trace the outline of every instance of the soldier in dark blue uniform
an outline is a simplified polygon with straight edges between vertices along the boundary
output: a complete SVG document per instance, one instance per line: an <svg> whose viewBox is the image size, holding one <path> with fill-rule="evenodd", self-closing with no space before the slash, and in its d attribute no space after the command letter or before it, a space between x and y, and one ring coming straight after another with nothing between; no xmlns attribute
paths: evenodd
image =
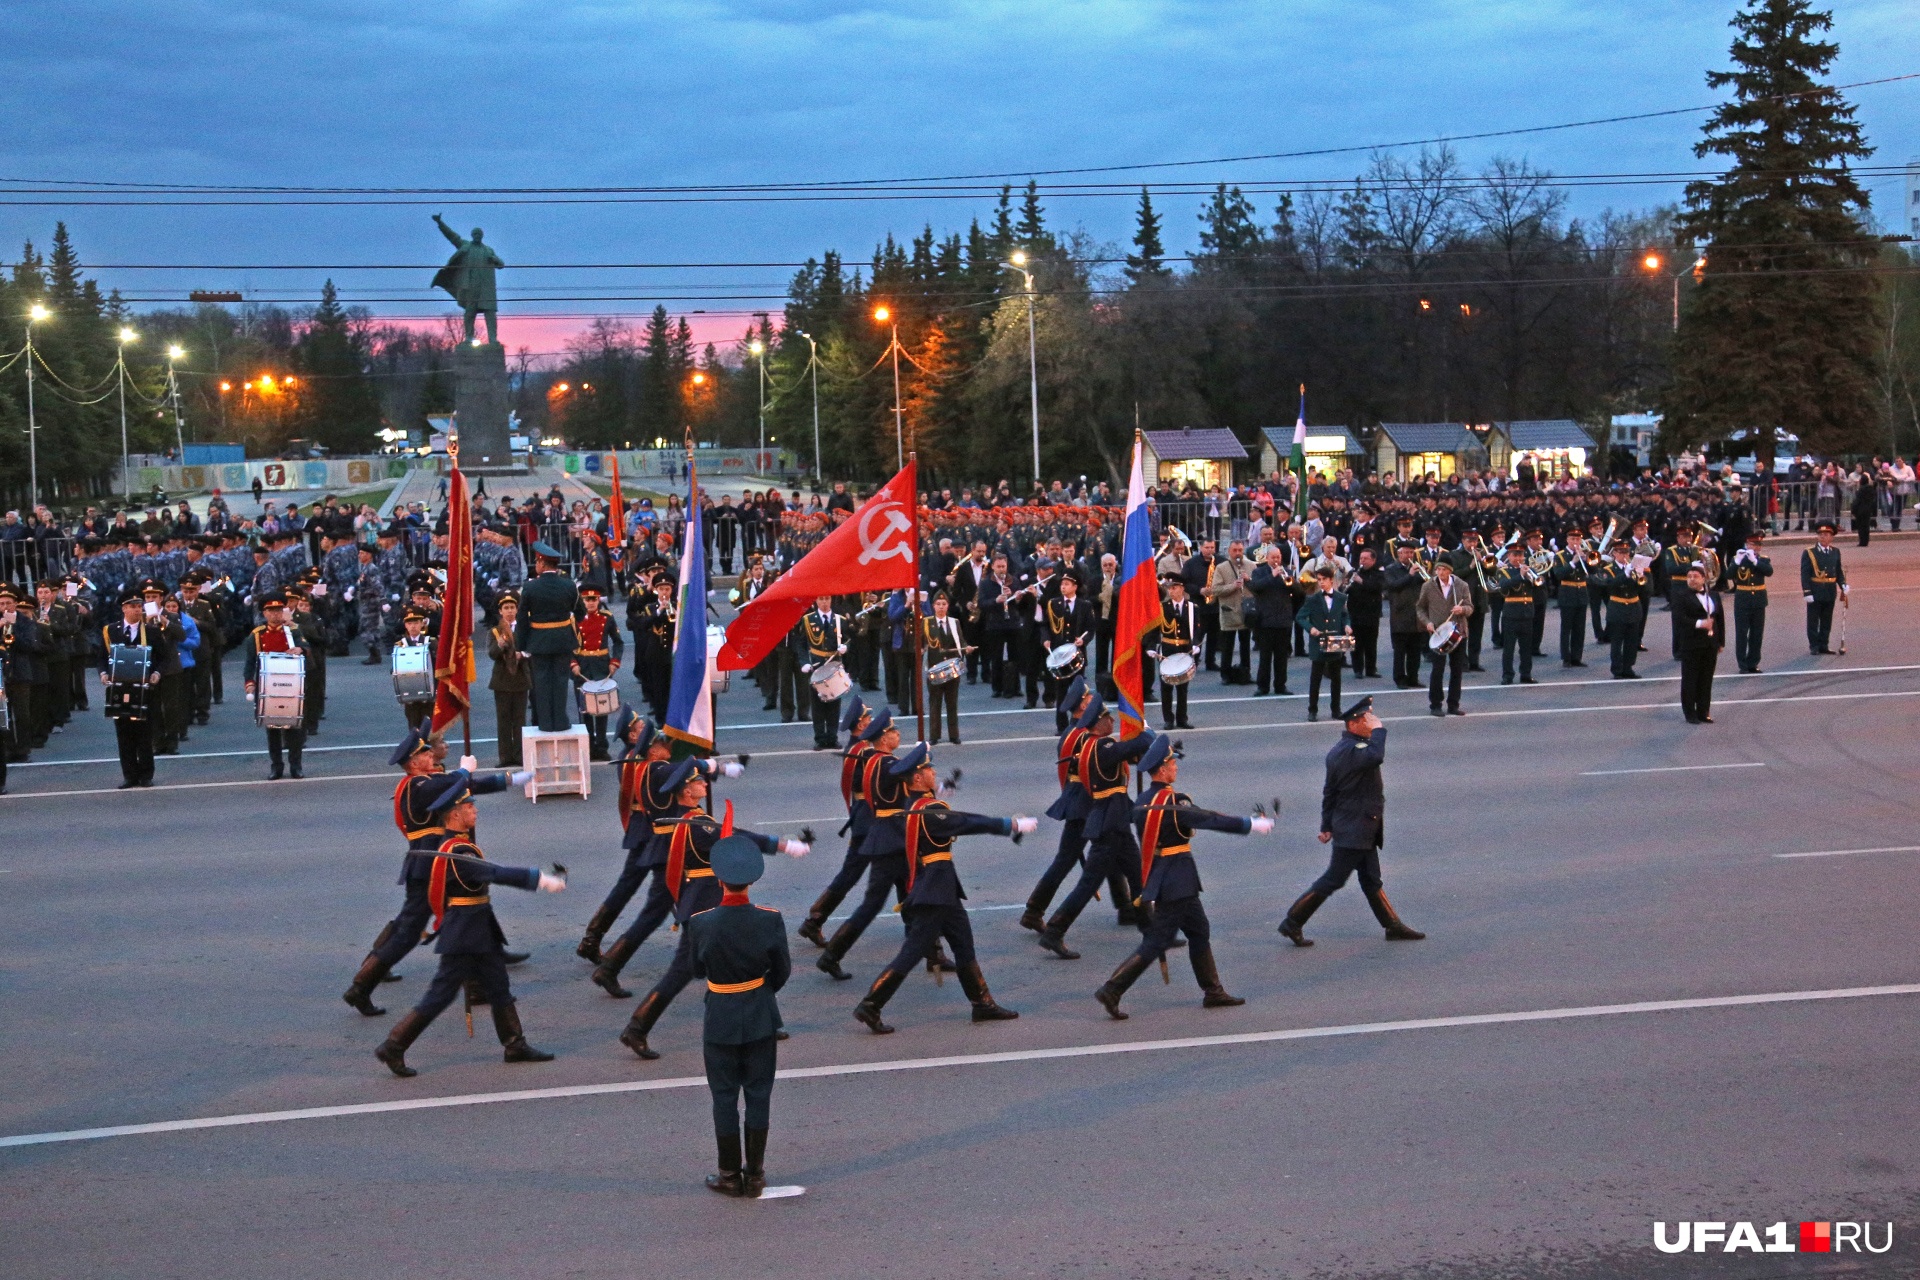
<svg viewBox="0 0 1920 1280"><path fill-rule="evenodd" d="M859 694L850 694L841 715L839 730L852 735L842 760L840 790L849 819L843 828L849 835L848 847L841 866L820 896L814 902L796 933L824 949L829 943L822 931L826 920L868 869L860 852L872 820L872 811L865 798L862 777L865 760L876 748L866 733L874 718Z"/></svg>
<svg viewBox="0 0 1920 1280"><path fill-rule="evenodd" d="M1141 761L1140 770L1152 778L1154 785L1133 809L1133 819L1140 832L1143 870L1142 908L1151 911L1149 927L1137 950L1122 963L1094 995L1113 1019L1124 1020L1129 1016L1118 1006L1127 989L1156 961L1164 962L1165 953L1176 933L1183 933L1189 944L1189 960L1207 1008L1239 1006L1246 1001L1231 995L1223 988L1210 946L1210 925L1200 898L1202 887L1192 853L1192 834L1200 828L1239 835L1271 833L1274 819L1263 814L1242 819L1194 807L1189 796L1173 789L1180 766L1170 738L1158 736Z"/></svg>
<svg viewBox="0 0 1920 1280"><path fill-rule="evenodd" d="M796 839L779 839L726 825L699 809L708 792L707 778L689 761L681 761L671 778L674 804L684 810L668 838L666 877L677 920L683 926L695 915L721 904L722 891L709 860L712 850L724 836L743 836L766 857L781 851L797 858L809 851L806 843ZM675 954L657 984L646 994L617 1039L644 1060L654 1060L661 1055L648 1044L649 1032L670 1003L695 975L690 932L683 927Z"/></svg>
<svg viewBox="0 0 1920 1280"><path fill-rule="evenodd" d="M1821 521L1817 528L1819 543L1807 548L1800 557L1801 586L1806 607L1807 635L1811 653L1815 655L1832 654L1829 644L1835 604L1846 597L1847 586L1839 549L1832 545L1836 527L1829 521Z"/></svg>
<svg viewBox="0 0 1920 1280"><path fill-rule="evenodd" d="M951 943L959 983L971 1006L974 1023L1018 1018L1018 1013L997 1004L987 986L975 953L969 917L963 904L966 896L953 864L953 840L967 834L1025 835L1036 829L1038 820L1023 816L995 817L955 811L936 797L936 779L931 757L920 750L908 785L911 797L902 820L902 854L907 892L902 907L906 935L901 948L854 1010L854 1017L876 1034L889 1034L895 1029L881 1020L882 1009L921 960L929 959L942 938Z"/></svg>
<svg viewBox="0 0 1920 1280"><path fill-rule="evenodd" d="M1129 769L1151 746L1152 736L1144 731L1124 743L1097 731L1103 715L1094 710L1092 725L1096 731L1083 741L1077 763L1078 776L1089 797L1082 829L1089 847L1081 877L1038 936L1039 946L1064 959L1078 959L1080 954L1065 946L1063 937L1102 883L1117 871L1127 886L1122 900L1129 903L1139 895L1139 856L1130 825Z"/></svg>
<svg viewBox="0 0 1920 1280"><path fill-rule="evenodd" d="M1328 869L1290 908L1278 930L1300 948L1314 944L1303 936L1302 928L1318 907L1357 871L1362 891L1388 940L1420 940L1426 936L1402 923L1384 894L1378 852L1383 845L1384 790L1381 773L1386 747L1386 728L1373 713L1371 697L1358 700L1343 716L1345 729L1339 741L1327 755L1319 840L1334 845Z"/></svg>
<svg viewBox="0 0 1920 1280"><path fill-rule="evenodd" d="M1763 552L1764 532L1756 527L1748 533L1745 547L1734 554L1731 571L1734 594L1733 608L1735 657L1738 671L1748 674L1759 674L1764 637L1768 596L1767 580L1773 573L1772 561Z"/></svg>
<svg viewBox="0 0 1920 1280"><path fill-rule="evenodd" d="M342 999L365 1016L379 1016L386 1012L369 998L375 987L387 979L392 967L419 944L431 913L427 897L434 853L447 835L444 822L431 807L451 780L467 785L470 795L494 793L528 782L531 773L473 773L471 757L463 760L461 769L442 773L447 744L422 729L410 729L390 757L389 764L403 767L407 773L396 787L393 799L393 818L408 846L398 882L406 890L402 911L382 928ZM507 964L527 959L523 953L506 952Z"/></svg>
<svg viewBox="0 0 1920 1280"><path fill-rule="evenodd" d="M515 868L488 863L472 837L477 813L467 778L448 774L426 804L448 833L431 860L429 903L436 925L439 969L419 1004L397 1021L374 1055L396 1075L410 1078L418 1073L405 1062L405 1052L439 1013L444 1011L470 982L475 983L489 1004L506 1063L551 1061L554 1055L532 1048L525 1038L510 987L499 928L492 911L489 889L494 883L522 889L555 892L565 888L565 880L530 867Z"/></svg>
<svg viewBox="0 0 1920 1280"><path fill-rule="evenodd" d="M901 735L884 707L873 718L862 735L875 747L861 766L859 787L872 815L859 852L867 868L867 886L861 902L829 939L815 966L837 980L851 979L839 963L884 907L890 894L904 901L907 875L904 857L905 811L909 803L908 785L915 769L929 754L927 744L918 744L902 758L894 755Z"/></svg>
<svg viewBox="0 0 1920 1280"><path fill-rule="evenodd" d="M1061 792L1044 815L1063 823L1055 856L1033 889L1018 924L1037 933L1045 929L1045 912L1069 871L1084 862L1084 819L1092 801L1078 775L1078 756L1087 739L1111 733L1111 718L1095 693L1089 689L1084 676L1076 675L1063 693L1059 706L1070 714L1071 723L1059 736L1056 758L1056 772Z"/></svg>
<svg viewBox="0 0 1920 1280"><path fill-rule="evenodd" d="M706 1178L708 1188L729 1196L758 1197L765 1187L764 1156L770 1125L770 1101L777 1068L777 1044L782 1024L776 996L790 977L791 959L780 912L750 902L749 887L764 871L764 856L753 840L736 834L717 840L709 858L722 890L720 904L690 917L687 927L694 975L706 982L703 1043L707 1078L712 1096L719 1172ZM740 1102L745 1095L744 1171Z"/></svg>

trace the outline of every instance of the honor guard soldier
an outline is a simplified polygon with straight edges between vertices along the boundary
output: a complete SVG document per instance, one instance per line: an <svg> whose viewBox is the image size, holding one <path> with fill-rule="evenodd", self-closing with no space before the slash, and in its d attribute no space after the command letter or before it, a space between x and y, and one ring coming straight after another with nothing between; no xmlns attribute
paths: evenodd
<svg viewBox="0 0 1920 1280"><path fill-rule="evenodd" d="M1607 593L1607 629L1612 677L1616 679L1639 679L1638 673L1634 670L1644 618L1643 595L1646 585L1646 573L1633 569L1631 562L1633 553L1630 545L1617 541L1610 547L1612 562L1594 575L1602 582Z"/></svg>
<svg viewBox="0 0 1920 1280"><path fill-rule="evenodd" d="M844 657L849 649L843 618L834 612L830 595L816 598L815 608L804 615L791 640L803 677L809 677L822 663ZM836 728L839 711L838 700L821 699L816 688L810 692L815 750L830 750L838 747Z"/></svg>
<svg viewBox="0 0 1920 1280"><path fill-rule="evenodd" d="M926 744L918 744L904 757L894 757L901 735L886 708L875 713L860 736L873 746L860 765L859 793L871 812L866 830L859 842L859 854L867 873L867 886L861 902L829 939L815 966L838 981L851 978L838 964L884 907L890 892L904 900L906 872L904 861L904 813L909 803L908 784L914 770L929 752Z"/></svg>
<svg viewBox="0 0 1920 1280"><path fill-rule="evenodd" d="M558 569L562 554L543 541L536 541L532 548L536 559L537 575L524 589L515 635L517 650L530 655L531 709L537 727L544 732L563 732L571 727L572 684L568 676L578 643L576 625L579 595L572 581Z"/></svg>
<svg viewBox="0 0 1920 1280"><path fill-rule="evenodd" d="M748 888L764 873L765 857L751 839L732 834L715 841L709 859L721 889L720 904L691 916L687 926L694 976L706 982L703 1039L706 1076L711 1091L719 1173L706 1177L706 1186L723 1195L757 1198L765 1188L764 1157L770 1126L770 1101L777 1070L777 1045L783 1025L776 996L790 978L791 960L782 916L776 909L751 903ZM740 1111L743 1095L745 1114L744 1154Z"/></svg>
<svg viewBox="0 0 1920 1280"><path fill-rule="evenodd" d="M1069 684L1061 703L1074 715L1071 725L1060 735L1056 755L1056 772L1060 793L1044 815L1062 823L1056 854L1034 887L1018 924L1037 933L1045 930L1045 913L1067 873L1084 862L1084 819L1092 801L1078 774L1078 755L1088 739L1111 733L1112 718L1081 676L1076 676Z"/></svg>
<svg viewBox="0 0 1920 1280"><path fill-rule="evenodd" d="M640 727L631 731L633 748L644 753L645 764L633 772L622 771L623 797L630 778L634 789L631 800L622 800L630 809L624 841L640 841L629 847L626 868L589 926L589 937L598 945L592 930L604 920L607 929L650 871L654 876L641 911L629 928L598 959L590 980L616 998L630 999L633 993L620 985L619 976L624 966L672 911L673 899L666 882L671 836L690 811L674 801L675 779L681 774L680 764L687 764L710 786L715 776L739 777L744 766L732 761L723 763L710 759L688 759L677 764L669 762L670 742L647 721L639 721ZM588 939L584 937L575 954L583 954Z"/></svg>
<svg viewBox="0 0 1920 1280"><path fill-rule="evenodd" d="M1560 622L1560 657L1564 668L1582 668L1589 602L1589 571L1593 562L1579 530L1576 526L1567 532L1565 547L1556 554L1552 571Z"/></svg>
<svg viewBox="0 0 1920 1280"><path fill-rule="evenodd" d="M504 867L487 861L473 837L477 814L468 780L458 773L446 776L426 804L447 832L432 861L427 898L434 922L439 968L420 1003L398 1020L374 1055L396 1075L405 1078L418 1074L405 1060L405 1052L426 1028L471 982L477 986L490 1009L506 1063L551 1061L554 1055L532 1048L525 1038L510 987L500 930L493 913L489 890L496 884L532 891L558 892L566 887L565 880L530 867Z"/></svg>
<svg viewBox="0 0 1920 1280"><path fill-rule="evenodd" d="M1185 594L1185 580L1178 572L1161 575L1167 592L1155 648L1161 665L1170 657L1183 654L1197 663L1199 659L1196 649L1200 636L1200 616L1198 608ZM1191 728L1188 719L1188 682L1173 684L1168 682L1163 671L1161 677L1161 700L1164 729Z"/></svg>
<svg viewBox="0 0 1920 1280"><path fill-rule="evenodd" d="M420 943L431 913L428 894L433 864L432 854L448 834L444 823L431 806L451 779L465 783L470 795L497 793L530 781L531 773L476 773L472 757L463 758L459 770L442 772L447 747L444 740L421 729L410 729L389 757L389 764L402 767L406 773L393 791L393 819L408 847L397 882L406 891L401 912L381 929L342 1000L365 1016L380 1016L386 1011L371 1002L371 993L380 983L390 980L391 969ZM506 952L507 964L526 960L526 953Z"/></svg>
<svg viewBox="0 0 1920 1280"><path fill-rule="evenodd" d="M289 621L287 597L278 590L255 600L267 621L250 631L245 647L243 682L250 702L256 695L261 669L261 654L267 652L306 652L306 645ZM302 753L305 737L304 728L266 729L270 769L269 780L279 780L289 771L294 779L303 778Z"/></svg>
<svg viewBox="0 0 1920 1280"><path fill-rule="evenodd" d="M839 787L848 817L841 830L849 835L849 844L840 869L810 908L797 934L823 949L829 944L821 929L829 916L868 870L861 850L872 821L872 811L864 793L864 763L877 748L866 732L874 720L862 697L851 695L841 716L840 729L850 734L849 744L843 755Z"/></svg>
<svg viewBox="0 0 1920 1280"><path fill-rule="evenodd" d="M908 783L911 799L903 816L903 848L906 894L901 907L906 934L901 948L856 1007L853 1016L876 1034L889 1034L895 1029L881 1020L884 1007L918 963L931 957L942 938L951 943L954 968L976 1023L1016 1019L1018 1012L999 1006L988 989L977 959L963 890L953 862L954 839L970 833L1020 837L1037 829L1037 820L1025 816L995 817L955 811L937 797L934 766L930 755L921 754Z"/></svg>
<svg viewBox="0 0 1920 1280"><path fill-rule="evenodd" d="M1800 559L1801 586L1806 607L1807 635L1811 654L1824 655L1834 652L1829 646L1835 603L1846 600L1848 590L1839 549L1833 545L1836 528L1832 522L1822 520L1817 527L1818 543L1805 549Z"/></svg>
<svg viewBox="0 0 1920 1280"><path fill-rule="evenodd" d="M120 789L151 786L154 773L153 726L153 693L159 682L158 653L172 644L161 627L152 625L145 614L142 596L130 592L121 599L121 622L102 627L99 657L102 686L112 686L112 651L115 646L149 647L146 708L140 717L123 716L113 719L123 779ZM14 600L12 587L0 583L0 618L12 609ZM115 707L110 695L105 700L108 715L112 717ZM11 701L12 686L9 672L9 696ZM13 713L18 716L21 709L16 705Z"/></svg>
<svg viewBox="0 0 1920 1280"><path fill-rule="evenodd" d="M676 805L684 810L667 839L666 881L678 922L683 926L695 915L721 904L722 892L709 859L716 844L726 836L744 837L765 857L780 851L796 858L807 854L809 845L797 839L777 839L732 826L730 809L725 824L699 808L708 793L707 780L692 760L682 760L667 778ZM645 995L618 1039L643 1060L655 1060L661 1055L648 1044L649 1032L670 1003L694 976L691 931L683 928L674 956L656 985Z"/></svg>
<svg viewBox="0 0 1920 1280"><path fill-rule="evenodd" d="M1524 549L1517 544L1506 551L1506 563L1489 584L1490 595L1499 602L1502 656L1502 685L1514 684L1516 648L1519 656L1519 677L1522 684L1536 683L1532 675L1533 650L1532 629L1536 605L1532 582L1528 575Z"/></svg>
<svg viewBox="0 0 1920 1280"><path fill-rule="evenodd" d="M1748 533L1745 546L1734 554L1732 566L1734 643L1737 668L1742 674L1759 674L1765 629L1768 594L1767 580L1774 570L1771 561L1763 552L1764 533L1757 527Z"/></svg>
<svg viewBox="0 0 1920 1280"><path fill-rule="evenodd" d="M601 587L588 582L579 588L582 612L577 625L578 638L571 669L574 679L581 682L610 679L619 671L624 653L624 645L614 618L601 604ZM608 759L607 716L583 716L590 735L590 759L601 762Z"/></svg>
<svg viewBox="0 0 1920 1280"><path fill-rule="evenodd" d="M1039 934L1038 945L1062 959L1079 959L1079 953L1065 946L1065 933L1101 886L1117 872L1127 887L1116 903L1131 904L1138 895L1139 857L1130 826L1129 769L1152 746L1152 735L1143 732L1123 742L1110 737L1112 722L1096 695L1081 717L1092 729L1080 746L1075 773L1089 796L1082 829L1089 846L1081 877Z"/></svg>
<svg viewBox="0 0 1920 1280"><path fill-rule="evenodd" d="M1120 964L1094 996L1113 1019L1124 1020L1129 1016L1119 1008L1123 995L1155 961L1165 963L1165 954L1176 933L1185 934L1193 974L1203 993L1204 1008L1244 1005L1244 999L1230 995L1221 983L1210 945L1210 925L1200 897L1202 886L1192 853L1193 834L1202 829L1241 835L1271 833L1275 821L1270 816L1234 817L1194 807L1188 794L1175 791L1180 762L1170 738L1158 736L1141 761L1140 768L1155 784L1132 810L1139 837L1142 862L1141 909L1151 911L1147 931L1136 951Z"/></svg>
<svg viewBox="0 0 1920 1280"><path fill-rule="evenodd" d="M1319 840L1334 845L1328 869L1290 908L1278 931L1300 948L1314 945L1301 930L1321 904L1358 872L1362 892L1388 940L1420 940L1426 936L1402 923L1384 893L1378 855L1383 843L1384 788L1381 773L1386 747L1386 729L1373 711L1371 697L1361 699L1345 712L1343 734L1326 758Z"/></svg>
<svg viewBox="0 0 1920 1280"><path fill-rule="evenodd" d="M622 825L625 859L621 875L589 921L575 954L597 966L604 961L600 943L653 867L641 865L653 836L653 823L666 816L672 805L671 794L662 794L649 784L655 764L667 764L672 743L659 734L653 722L639 715L630 705L623 705L614 718L615 761L618 772L617 812ZM672 902L657 874L642 910L643 917L653 913L659 900L655 925L664 920Z"/></svg>

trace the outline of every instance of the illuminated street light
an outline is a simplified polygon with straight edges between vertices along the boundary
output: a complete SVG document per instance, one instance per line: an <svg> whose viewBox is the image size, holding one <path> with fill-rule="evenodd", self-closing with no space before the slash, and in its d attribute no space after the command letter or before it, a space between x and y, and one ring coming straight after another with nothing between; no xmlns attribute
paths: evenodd
<svg viewBox="0 0 1920 1280"><path fill-rule="evenodd" d="M50 318L51 313L43 304L35 303L29 307L28 322L25 327L26 341L25 352L27 387L27 398L30 482L30 500L32 505L38 505L37 470L37 424L34 401L34 389L36 356L33 347L33 326Z"/></svg>
<svg viewBox="0 0 1920 1280"><path fill-rule="evenodd" d="M765 422L766 396L765 345L760 339L754 339L749 344L749 351L756 359L758 367L758 447L755 462L756 468L765 468L766 433Z"/></svg>
<svg viewBox="0 0 1920 1280"><path fill-rule="evenodd" d="M168 368L167 372L169 393L175 419L177 456L184 463L184 442L183 421L179 400L178 383L175 368L176 362L184 358L187 352L178 344L170 344L167 348Z"/></svg>
<svg viewBox="0 0 1920 1280"><path fill-rule="evenodd" d="M896 424L897 468L904 468L904 442L903 415L899 379L899 354L900 346L897 331L897 322L893 322L890 310L885 306L877 306L872 314L876 322L890 324L891 339L888 351L892 358Z"/></svg>
<svg viewBox="0 0 1920 1280"><path fill-rule="evenodd" d="M123 326L118 331L119 346L116 366L123 459L123 491L127 496L128 505L132 503L129 442L125 400L126 367L124 361L124 346L138 341L138 334L131 327Z"/></svg>
<svg viewBox="0 0 1920 1280"><path fill-rule="evenodd" d="M816 458L815 477L817 482L821 477L821 456L819 422L817 345L813 337L805 331L796 328L794 332L809 342L810 350L809 366L812 382L812 400L814 437Z"/></svg>

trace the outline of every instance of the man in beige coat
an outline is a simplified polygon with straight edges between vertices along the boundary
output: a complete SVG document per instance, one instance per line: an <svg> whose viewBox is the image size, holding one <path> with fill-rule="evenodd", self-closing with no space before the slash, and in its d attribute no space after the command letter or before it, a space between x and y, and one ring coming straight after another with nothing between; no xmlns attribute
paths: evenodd
<svg viewBox="0 0 1920 1280"><path fill-rule="evenodd" d="M1429 636L1444 623L1451 621L1456 629L1456 640L1445 653L1430 649L1429 704L1430 715L1465 715L1460 706L1462 683L1468 657L1464 640L1469 619L1473 612L1472 595L1468 584L1454 575L1451 563L1443 558L1434 562L1432 579L1421 587L1415 610L1423 630ZM1444 711L1442 701L1443 672L1447 680Z"/></svg>
<svg viewBox="0 0 1920 1280"><path fill-rule="evenodd" d="M1210 599L1219 609L1219 665L1223 685L1248 684L1251 670L1251 628L1242 614L1248 600L1247 581L1254 567L1246 559L1244 542L1236 540L1229 542L1228 554L1214 564L1208 588Z"/></svg>

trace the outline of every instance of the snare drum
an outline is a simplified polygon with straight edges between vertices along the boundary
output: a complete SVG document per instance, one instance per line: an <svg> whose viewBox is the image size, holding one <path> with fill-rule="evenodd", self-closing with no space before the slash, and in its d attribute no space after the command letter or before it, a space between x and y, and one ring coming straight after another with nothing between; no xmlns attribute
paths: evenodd
<svg viewBox="0 0 1920 1280"><path fill-rule="evenodd" d="M583 716L609 716L615 714L620 706L620 697L616 683L612 678L587 681L580 688Z"/></svg>
<svg viewBox="0 0 1920 1280"><path fill-rule="evenodd" d="M1160 679L1166 685L1179 686L1190 682L1195 673L1196 665L1195 658L1191 654L1177 653L1164 655L1160 658L1158 666Z"/></svg>
<svg viewBox="0 0 1920 1280"><path fill-rule="evenodd" d="M965 670L964 660L956 658L929 665L927 677L929 684L937 686L945 685L960 679Z"/></svg>
<svg viewBox="0 0 1920 1280"><path fill-rule="evenodd" d="M1083 652L1079 646L1072 644L1064 644L1051 650L1046 659L1046 665L1049 677L1061 681L1069 679L1084 668Z"/></svg>
<svg viewBox="0 0 1920 1280"><path fill-rule="evenodd" d="M106 717L117 720L142 721L148 717L149 683L151 650L148 646L115 645L109 650L108 671L109 681L104 696Z"/></svg>
<svg viewBox="0 0 1920 1280"><path fill-rule="evenodd" d="M432 700L435 695L435 681L433 671L433 647L427 644L402 644L394 646L391 652L391 674L396 701L404 704Z"/></svg>
<svg viewBox="0 0 1920 1280"><path fill-rule="evenodd" d="M304 712L305 659L304 652L261 652L258 683L256 689L256 720L266 729L290 729L302 727Z"/></svg>
<svg viewBox="0 0 1920 1280"><path fill-rule="evenodd" d="M815 696L826 701L836 701L850 691L853 682L837 658L831 658L820 663L810 675L810 682Z"/></svg>
<svg viewBox="0 0 1920 1280"><path fill-rule="evenodd" d="M1436 654L1448 654L1464 640L1464 635L1452 619L1448 619L1439 624L1431 634L1429 640L1429 649Z"/></svg>

